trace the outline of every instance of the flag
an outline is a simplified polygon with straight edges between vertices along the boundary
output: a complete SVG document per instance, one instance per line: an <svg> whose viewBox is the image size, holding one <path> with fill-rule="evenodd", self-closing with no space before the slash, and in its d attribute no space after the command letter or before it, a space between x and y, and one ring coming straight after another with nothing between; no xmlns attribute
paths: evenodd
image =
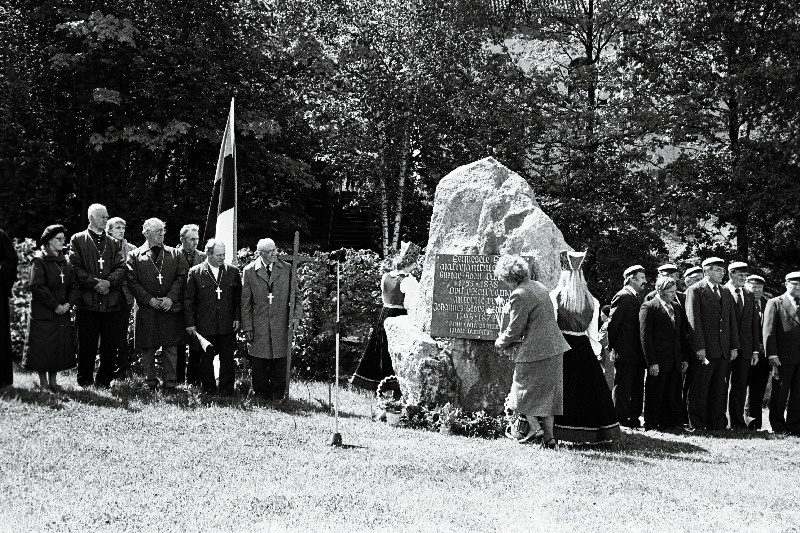
<svg viewBox="0 0 800 533"><path fill-rule="evenodd" d="M205 240L213 238L224 243L226 247L226 262L236 266L237 208L237 187L236 156L234 126L234 99L232 98L229 114L220 150L214 182L212 196L205 228Z"/></svg>

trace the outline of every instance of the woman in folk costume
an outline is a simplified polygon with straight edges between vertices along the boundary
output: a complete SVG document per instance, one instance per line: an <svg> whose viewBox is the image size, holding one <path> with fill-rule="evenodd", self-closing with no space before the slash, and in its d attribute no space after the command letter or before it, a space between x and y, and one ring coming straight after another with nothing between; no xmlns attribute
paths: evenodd
<svg viewBox="0 0 800 533"><path fill-rule="evenodd" d="M563 373L563 414L555 417L555 437L560 440L585 443L609 442L621 435L610 392L597 357L601 352L598 330L599 303L589 291L581 269L586 252L561 251L562 274L557 287L550 294L556 313L557 322L571 349L564 354Z"/></svg>
<svg viewBox="0 0 800 533"><path fill-rule="evenodd" d="M399 253L394 260L394 270L384 274L381 281L381 289L383 306L377 321L373 328L364 353L356 371L350 380L351 384L357 387L369 390L376 390L383 378L394 375L384 324L386 318L405 315L416 297L418 289L418 282L411 274L419 256L420 248L411 242L403 242Z"/></svg>
<svg viewBox="0 0 800 533"><path fill-rule="evenodd" d="M66 229L61 225L51 225L46 228L41 238L42 248L36 252L31 264L29 283L32 296L25 348L22 364L24 368L38 372L41 389L60 390L57 380L57 372L76 367L77 361L70 310L78 300L79 294L75 270L64 255L66 239Z"/></svg>

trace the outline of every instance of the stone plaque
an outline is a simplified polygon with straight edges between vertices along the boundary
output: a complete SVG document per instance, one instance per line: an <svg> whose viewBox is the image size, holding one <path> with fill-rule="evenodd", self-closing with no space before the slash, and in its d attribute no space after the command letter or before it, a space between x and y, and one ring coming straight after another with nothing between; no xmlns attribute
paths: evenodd
<svg viewBox="0 0 800 533"><path fill-rule="evenodd" d="M504 318L504 326L508 325L508 315L503 313L503 308L511 292L510 287L505 283L498 280L493 273L499 255L456 255L438 254L435 261L431 329L431 337L445 337L495 340L500 329L497 316Z"/></svg>

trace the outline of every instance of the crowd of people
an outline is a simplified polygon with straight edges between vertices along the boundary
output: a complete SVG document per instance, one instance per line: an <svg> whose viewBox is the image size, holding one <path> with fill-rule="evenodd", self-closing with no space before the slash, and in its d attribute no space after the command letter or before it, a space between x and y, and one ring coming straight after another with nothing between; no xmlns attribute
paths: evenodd
<svg viewBox="0 0 800 533"><path fill-rule="evenodd" d="M596 300L589 292L581 271L582 253L561 252L562 274L557 288L548 294L543 284L530 280L527 262L519 256L502 256L494 274L514 287L509 302L510 322L495 341L498 348L509 350L516 365L508 405L514 414L506 435L522 443L538 440L550 448L559 440L589 443L608 442L620 435L620 426L639 429L643 415L645 430L762 430L762 408L768 381L773 376L768 418L773 432L800 436L800 282L800 271L785 275L785 293L770 299L764 297L764 277L748 273L748 264L736 260L727 265L728 282L724 284L725 260L712 256L684 273L685 292L678 291L679 271L673 263L660 266L654 291L647 293L645 268L637 264L623 271L624 285L602 313Z"/></svg>
<svg viewBox="0 0 800 533"><path fill-rule="evenodd" d="M198 250L199 226L187 223L180 231L181 244L176 248L164 245L165 224L155 217L144 221L142 233L146 242L138 248L125 241L126 221L118 217L109 219L105 206L96 203L88 208L89 228L71 236L67 250L67 228L58 224L46 227L32 261L29 279L31 302L22 367L39 373L39 389L59 392L58 372L77 367L77 385L109 388L113 380L124 378L132 360L127 348L129 321L133 313L135 350L140 354L147 389L155 390L160 384L168 392L181 383L201 386L204 394L226 396L234 394L236 333L243 331L252 363L252 395L262 400L281 400L285 395L290 322L294 326L299 319L300 305L290 310L290 290L295 281L289 264L279 259L274 241L265 237L257 243L257 258L246 267L242 276L236 266L225 263L225 243L210 238L203 251ZM4 295L16 277L16 252L11 245L14 261L1 263ZM7 362L3 361L2 385L13 384L9 345ZM219 378L214 370L214 357L219 356ZM76 328L72 327L70 311L74 309ZM159 382L157 361L161 370ZM77 334L77 347L72 332Z"/></svg>

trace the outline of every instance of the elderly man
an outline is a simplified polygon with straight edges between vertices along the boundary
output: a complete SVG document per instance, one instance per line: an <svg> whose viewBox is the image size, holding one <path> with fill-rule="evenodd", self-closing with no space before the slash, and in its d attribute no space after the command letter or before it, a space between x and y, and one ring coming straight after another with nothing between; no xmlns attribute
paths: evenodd
<svg viewBox="0 0 800 533"><path fill-rule="evenodd" d="M191 268L188 273L184 305L184 315L187 335L200 334L213 345L219 358L219 387L215 381L213 361L214 354L204 352L201 357L202 387L204 393L230 396L234 394L235 374L234 356L237 332L240 323L242 285L241 276L237 268L224 262L226 250L224 243L211 238L206 245L206 261Z"/></svg>
<svg viewBox="0 0 800 533"><path fill-rule="evenodd" d="M613 396L615 408L620 425L637 429L641 424L639 419L642 414L646 365L640 337L639 310L642 302L641 298L646 282L644 267L640 265L635 265L626 269L623 274L625 286L612 299L607 331L609 349L613 351L615 370Z"/></svg>
<svg viewBox="0 0 800 533"><path fill-rule="evenodd" d="M680 278L680 274L677 266L671 263L667 263L656 268L658 272L656 282L660 279L665 277L670 278L677 282ZM644 300L646 302L651 300L657 296L657 290L654 290L647 294Z"/></svg>
<svg viewBox="0 0 800 533"><path fill-rule="evenodd" d="M747 382L751 366L758 363L761 323L754 296L751 292L744 290L748 267L746 263L737 261L730 264L728 268L729 280L725 286L734 298L736 319L735 324L738 331L741 356L731 360L728 370L729 391L728 404L728 419L732 429L748 429L744 416L747 386Z"/></svg>
<svg viewBox="0 0 800 533"><path fill-rule="evenodd" d="M130 314L134 305L134 299L128 287L126 275L126 280L122 286L122 290L124 297L124 303L122 311L125 315L125 319L120 321L119 342L115 373L116 379L124 379L130 366L130 362L128 344L128 329L130 318ZM120 245L124 261L127 262L127 255L137 247L125 240L126 221L120 217L113 217L108 220L106 226L106 231L108 235L116 240Z"/></svg>
<svg viewBox="0 0 800 533"><path fill-rule="evenodd" d="M13 384L13 375L12 352L10 330L10 313L9 300L12 288L17 276L18 256L15 248L10 238L4 231L0 229L0 387L8 386Z"/></svg>
<svg viewBox="0 0 800 533"><path fill-rule="evenodd" d="M260 399L273 400L280 400L284 398L286 388L287 370L286 366L289 349L289 324L296 326L301 308L297 299L294 309L290 309L290 293L292 286L298 282L292 278L290 265L278 259L274 240L266 238L259 241L257 245L257 253L259 257L245 267L243 275L242 304L242 327L248 343L252 366L252 384L253 394Z"/></svg>
<svg viewBox="0 0 800 533"><path fill-rule="evenodd" d="M109 387L114 377L122 329L127 319L125 296L122 289L126 279L126 271L121 244L105 233L108 216L106 208L100 204L92 204L88 210L89 226L87 230L73 235L70 242L69 261L76 271L80 294L78 302L75 306L78 337L78 359L77 384L84 387L94 384L103 388ZM99 341L100 365L95 379L94 370Z"/></svg>
<svg viewBox="0 0 800 533"><path fill-rule="evenodd" d="M785 275L785 293L768 301L764 314L763 333L765 352L773 369L772 388L769 417L773 432L800 436L800 270Z"/></svg>
<svg viewBox="0 0 800 533"><path fill-rule="evenodd" d="M201 361L202 353L195 339L188 337L177 346L177 368L176 372L177 382L196 386L201 384ZM186 261L189 269L204 262L207 255L202 251L197 249L199 241L199 227L194 224L187 224L182 227L179 234L181 243L176 248Z"/></svg>
<svg viewBox="0 0 800 533"><path fill-rule="evenodd" d="M684 330L685 324L684 310L676 298L676 282L672 277L662 276L656 283L656 297L642 305L640 309L640 337L648 369L645 394L644 419L645 429L671 429L682 425L684 416L681 404L681 375L687 370L689 350Z"/></svg>
<svg viewBox="0 0 800 533"><path fill-rule="evenodd" d="M704 278L690 287L686 293L686 309L694 358L690 359L690 382L688 394L689 429L724 430L727 425L725 416L727 399L727 374L729 362L736 359L740 345L736 320L735 303L732 294L721 285L725 272L724 261L716 256L703 261Z"/></svg>
<svg viewBox="0 0 800 533"><path fill-rule="evenodd" d="M141 350L141 358L146 380L145 384L153 391L158 385L155 368L155 353L161 347L162 369L162 379L165 390L174 390L176 383L177 344L184 336L182 307L187 271L186 261L175 249L164 245L165 224L156 217L144 221L143 232L146 240L145 244L130 253L128 258L129 288L138 303L135 315L135 349Z"/></svg>
<svg viewBox="0 0 800 533"><path fill-rule="evenodd" d="M748 423L748 429L755 431L762 429L763 413L763 403L771 368L764 353L763 334L763 323L764 313L768 299L764 295L765 279L761 276L753 274L746 278L745 288L753 294L755 302L755 310L758 317L759 329L758 362L750 367L747 385L748 385L747 415L753 419Z"/></svg>

